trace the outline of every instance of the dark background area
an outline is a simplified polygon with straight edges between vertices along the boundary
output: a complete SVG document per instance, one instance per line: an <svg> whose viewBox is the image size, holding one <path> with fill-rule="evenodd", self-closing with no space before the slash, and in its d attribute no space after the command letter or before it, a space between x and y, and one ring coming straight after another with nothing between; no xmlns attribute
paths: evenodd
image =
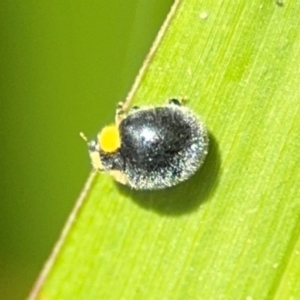
<svg viewBox="0 0 300 300"><path fill-rule="evenodd" d="M144 59L173 1L169 0L159 1L118 0L86 1L11 1L5 0L1 2L0 19L0 62L1 136L0 259L0 299L24 299L28 294L61 231L64 224L84 184L91 169L86 146L79 135L82 130L89 138L93 137L102 126L113 121L116 102L125 98Z"/></svg>

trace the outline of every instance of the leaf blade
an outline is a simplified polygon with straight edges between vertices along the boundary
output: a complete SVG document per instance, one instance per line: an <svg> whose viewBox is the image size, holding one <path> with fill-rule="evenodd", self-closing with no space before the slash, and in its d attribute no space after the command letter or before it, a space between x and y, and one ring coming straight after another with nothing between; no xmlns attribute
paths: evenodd
<svg viewBox="0 0 300 300"><path fill-rule="evenodd" d="M133 103L140 104L161 104L163 98L181 94L189 96L189 106L196 110L208 124L212 137L211 148L208 159L200 172L189 181L173 189L159 192L136 192L114 184L105 175L99 175L94 178L82 210L68 235L45 284L42 293L46 298L66 298L76 295L77 299L119 298L180 299L185 298L216 299L222 297L226 299L268 299L274 296L300 296L295 279L299 272L298 255L299 189L299 122L300 118L299 63L300 38L295 25L299 19L300 8L298 3L292 2L282 8L270 3L240 1L236 4L223 4L217 1L199 1L187 0L180 3L163 38L138 83ZM205 6L208 18L201 19ZM61 287L62 282L69 283Z"/></svg>

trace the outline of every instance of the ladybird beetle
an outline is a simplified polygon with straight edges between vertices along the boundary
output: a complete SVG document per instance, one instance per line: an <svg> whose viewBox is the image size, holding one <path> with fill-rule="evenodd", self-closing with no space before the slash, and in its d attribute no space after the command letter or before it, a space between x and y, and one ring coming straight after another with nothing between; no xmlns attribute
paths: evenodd
<svg viewBox="0 0 300 300"><path fill-rule="evenodd" d="M166 105L155 107L132 107L126 115L123 102L118 103L115 123L104 127L97 136L97 139L88 142L89 155L94 169L106 172L112 176L115 180L136 190L157 190L173 186L190 178L201 166L208 152L208 133L206 127L192 111L183 105L182 101L177 99L170 99ZM81 133L82 137L87 140L85 136Z"/></svg>

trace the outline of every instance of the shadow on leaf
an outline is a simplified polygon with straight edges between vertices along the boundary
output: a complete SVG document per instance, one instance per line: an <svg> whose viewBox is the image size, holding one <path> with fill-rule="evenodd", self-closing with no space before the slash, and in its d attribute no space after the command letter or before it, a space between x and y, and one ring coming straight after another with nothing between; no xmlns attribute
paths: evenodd
<svg viewBox="0 0 300 300"><path fill-rule="evenodd" d="M217 185L219 176L218 175L220 168L221 160L217 142L211 132L209 135L210 141L209 148L209 152L203 166L196 173L192 178L174 187L163 190L153 191L136 191L117 183L116 184L121 193L130 198L137 204L145 209L152 210L163 215L178 216L190 213L194 211L212 195Z"/></svg>

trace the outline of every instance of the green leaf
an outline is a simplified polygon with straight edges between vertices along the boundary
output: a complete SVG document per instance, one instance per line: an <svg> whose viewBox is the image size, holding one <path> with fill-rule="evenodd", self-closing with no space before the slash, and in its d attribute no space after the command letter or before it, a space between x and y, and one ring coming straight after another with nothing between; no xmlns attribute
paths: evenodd
<svg viewBox="0 0 300 300"><path fill-rule="evenodd" d="M160 34L129 97L135 105L161 105L168 97L183 96L189 99L188 106L200 114L210 130L210 151L204 166L192 179L173 188L156 192L138 192L117 184L105 174L92 175L53 254L40 277L30 299L277 299L299 299L300 257L300 185L300 136L300 2L295 0L284 3L256 0L251 1L183 0L175 3L171 14Z"/></svg>

